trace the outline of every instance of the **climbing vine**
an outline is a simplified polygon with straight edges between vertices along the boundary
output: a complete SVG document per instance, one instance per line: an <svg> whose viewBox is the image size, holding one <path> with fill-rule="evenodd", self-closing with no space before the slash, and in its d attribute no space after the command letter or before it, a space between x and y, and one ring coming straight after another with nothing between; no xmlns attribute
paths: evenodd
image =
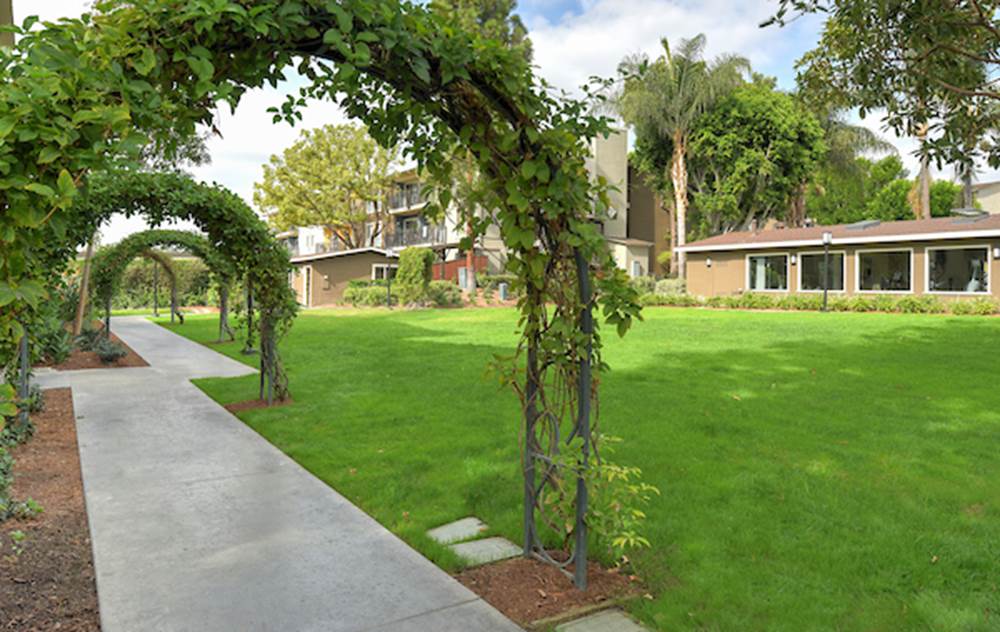
<svg viewBox="0 0 1000 632"><path fill-rule="evenodd" d="M102 305L109 306L118 289L128 263L137 256L152 256L162 263L153 248L160 246L172 246L186 251L202 260L208 268L213 280L218 287L220 300L220 340L227 335L233 340L233 334L228 325L228 296L236 275L236 264L225 257L204 237L192 232L173 230L148 230L127 236L115 245L104 248L95 255L92 267L92 280L95 296ZM171 309L176 311L176 283L171 279ZM172 278L173 273L168 260L165 268Z"/></svg>
<svg viewBox="0 0 1000 632"><path fill-rule="evenodd" d="M395 0L101 0L94 15L22 34L16 49L0 54L0 68L7 78L0 89L0 239L0 305L14 306L0 315L0 338L18 338L17 313L43 292L48 272L35 249L49 241L72 247L82 242L81 233L110 209L161 220L169 217L198 218L213 245L249 272L247 262L262 263L264 271L252 284L262 315L261 332L286 329L295 311L286 280L287 259L222 191L198 189L177 176L130 174L113 186L86 173L153 140L169 148L171 135L192 133L197 123L210 123L217 101L235 106L247 89L279 81L290 67L306 79L300 93L275 109L275 118L295 122L308 97L336 101L347 114L363 121L381 145L402 145L419 167L441 181L451 176L453 150L462 144L471 154L498 204L490 217L467 218L477 234L495 222L509 251L509 267L520 279L521 342L504 375L523 397L524 413L526 496L525 553L545 555L534 525L538 484L576 473L554 470L554 453L569 437L584 469L594 453L588 428L601 370L600 339L590 320L596 307L621 335L640 314L636 295L613 264L597 224L607 216L606 182L587 173L588 140L607 132L607 121L591 116L589 104L558 97L538 79L522 55L477 34L464 32L419 4ZM582 476L578 476L577 508L587 508ZM77 191L81 185L88 189L83 204ZM269 357L274 346L261 344Z"/></svg>

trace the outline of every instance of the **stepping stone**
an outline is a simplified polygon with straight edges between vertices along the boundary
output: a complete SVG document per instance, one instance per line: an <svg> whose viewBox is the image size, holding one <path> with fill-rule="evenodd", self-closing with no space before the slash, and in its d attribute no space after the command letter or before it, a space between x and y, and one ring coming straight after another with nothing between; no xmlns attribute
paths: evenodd
<svg viewBox="0 0 1000 632"><path fill-rule="evenodd" d="M450 545L451 549L460 557L472 564L484 564L518 556L522 554L522 548L504 538L496 537L482 539Z"/></svg>
<svg viewBox="0 0 1000 632"><path fill-rule="evenodd" d="M473 539L488 529L487 525L477 518L473 517L467 517L430 530L426 534L436 541L442 544L448 544Z"/></svg>
<svg viewBox="0 0 1000 632"><path fill-rule="evenodd" d="M555 628L556 632L646 632L646 629L639 625L619 610L613 609L599 612L595 614L560 625Z"/></svg>

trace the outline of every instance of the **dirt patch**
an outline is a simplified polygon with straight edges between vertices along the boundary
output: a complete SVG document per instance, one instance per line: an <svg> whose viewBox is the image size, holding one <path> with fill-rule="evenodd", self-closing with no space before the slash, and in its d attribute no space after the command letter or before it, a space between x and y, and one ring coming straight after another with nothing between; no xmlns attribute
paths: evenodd
<svg viewBox="0 0 1000 632"><path fill-rule="evenodd" d="M61 630L79 632L100 630L97 598L91 545L83 495L74 415L70 388L45 390L45 410L32 416L37 428L36 436L13 451L15 481L13 489L16 498L33 498L45 511L31 519L5 522L0 528L0 630L38 631ZM9 532L21 530L27 537L21 544L23 551L18 555L13 555Z"/></svg>
<svg viewBox="0 0 1000 632"><path fill-rule="evenodd" d="M288 399L275 401L270 407L266 400L256 399L232 403L224 406L225 409L234 414L244 411L264 408L284 406L293 403L293 399L289 398Z"/></svg>
<svg viewBox="0 0 1000 632"><path fill-rule="evenodd" d="M87 369L104 368L144 367L149 366L147 362L112 332L111 340L121 345L127 350L128 354L112 363L102 363L96 352L88 351L74 350L65 361L57 365L49 363L42 363L35 366L42 367L47 367L62 371Z"/></svg>
<svg viewBox="0 0 1000 632"><path fill-rule="evenodd" d="M515 622L525 625L577 611L597 607L612 601L639 595L643 590L636 579L613 570L608 570L593 562L588 565L588 588L586 592L578 591L571 581L557 569L540 561L522 558L516 558L477 567L459 573L455 578Z"/></svg>

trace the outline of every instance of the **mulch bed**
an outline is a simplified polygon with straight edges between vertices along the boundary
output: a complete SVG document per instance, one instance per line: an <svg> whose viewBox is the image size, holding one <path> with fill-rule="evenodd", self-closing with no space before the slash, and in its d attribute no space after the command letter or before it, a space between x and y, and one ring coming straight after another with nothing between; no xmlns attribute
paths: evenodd
<svg viewBox="0 0 1000 632"><path fill-rule="evenodd" d="M639 595L643 590L636 577L603 568L594 561L588 565L588 588L586 592L578 591L571 581L556 568L536 560L521 558L512 559L468 569L455 576L460 582L509 618L521 625L529 625L544 619L550 619L578 611L597 608L609 602Z"/></svg>
<svg viewBox="0 0 1000 632"><path fill-rule="evenodd" d="M269 406L266 400L258 399L247 400L228 404L224 406L226 410L234 414L244 411L250 410L288 405L294 402L289 398L284 400L275 400L273 404Z"/></svg>
<svg viewBox="0 0 1000 632"><path fill-rule="evenodd" d="M36 435L25 444L14 449L14 498L32 498L44 508L42 513L30 519L5 522L0 529L0 630L37 631L63 630L72 632L99 631L100 627L92 552L83 494L74 415L70 388L45 390L45 410L32 416L37 428ZM23 531L27 537L22 543L23 553L13 556L8 533L15 530Z"/></svg>
<svg viewBox="0 0 1000 632"><path fill-rule="evenodd" d="M147 362L111 331L111 340L123 346L129 354L112 363L102 363L96 352L88 351L74 350L65 361L57 365L49 363L42 363L35 366L52 368L59 371L104 368L144 367L149 366Z"/></svg>

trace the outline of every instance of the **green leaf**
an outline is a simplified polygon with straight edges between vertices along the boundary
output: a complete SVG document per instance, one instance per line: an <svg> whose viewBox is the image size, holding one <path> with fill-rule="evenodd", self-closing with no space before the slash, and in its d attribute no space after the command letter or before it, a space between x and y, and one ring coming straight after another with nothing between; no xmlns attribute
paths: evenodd
<svg viewBox="0 0 1000 632"><path fill-rule="evenodd" d="M60 149L52 146L46 146L41 151L37 160L37 164L49 164L58 158L61 154Z"/></svg>
<svg viewBox="0 0 1000 632"><path fill-rule="evenodd" d="M156 64L156 56L154 52L151 48L147 47L146 46L138 59L133 61L133 65L138 73L142 76L147 76L152 71Z"/></svg>
<svg viewBox="0 0 1000 632"><path fill-rule="evenodd" d="M2 139L9 135L14 128L16 124L14 117L10 116L6 117L0 118L0 139Z"/></svg>
<svg viewBox="0 0 1000 632"><path fill-rule="evenodd" d="M60 195L65 198L71 198L76 194L77 190L76 185L73 178L67 170L63 169L60 173L57 182Z"/></svg>
<svg viewBox="0 0 1000 632"><path fill-rule="evenodd" d="M39 183L31 183L24 187L26 190L48 198L55 197L55 191L49 186Z"/></svg>

